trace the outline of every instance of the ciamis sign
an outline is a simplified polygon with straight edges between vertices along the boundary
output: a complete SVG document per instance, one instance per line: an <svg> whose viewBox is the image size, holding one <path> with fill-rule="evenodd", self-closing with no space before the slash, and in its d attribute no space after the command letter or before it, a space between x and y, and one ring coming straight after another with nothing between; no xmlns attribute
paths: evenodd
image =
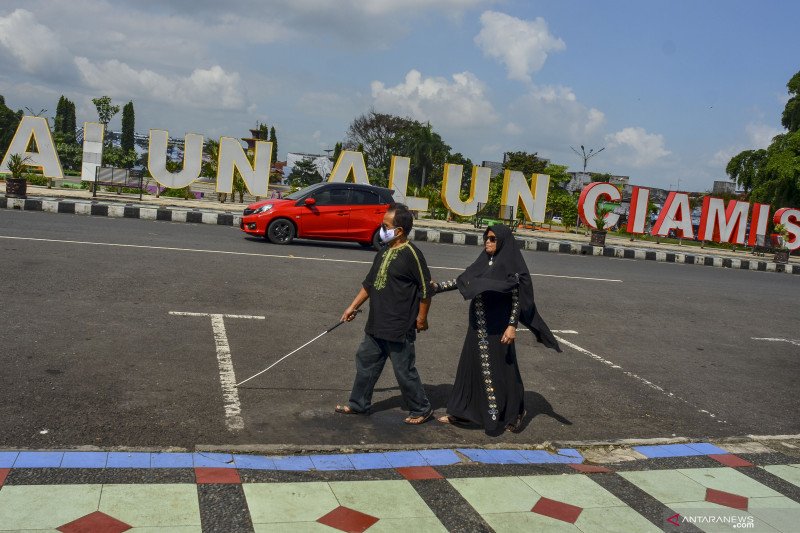
<svg viewBox="0 0 800 533"><path fill-rule="evenodd" d="M697 239L715 242L754 246L758 236L766 236L771 205L755 203L751 206L747 201L731 200L726 205L723 199L707 196L703 198L700 222L696 236L691 218L691 210L688 193L670 192L651 230L651 235L666 236L673 230L683 239ZM621 193L613 184L597 182L586 185L579 198L578 207L580 218L589 227L596 228L597 204L601 199L612 202L621 201ZM644 234L648 210L650 190L643 187L633 187L626 229L631 234ZM800 249L800 208L780 208L773 214L773 224L784 224L788 231L787 247L791 250ZM605 217L605 228L617 224L620 214L608 213Z"/></svg>
<svg viewBox="0 0 800 533"><path fill-rule="evenodd" d="M755 203L750 214L749 202L730 200L726 206L722 199L709 196L704 198L697 239L754 246L758 236L766 234L771 206ZM256 140L252 165L238 139L224 136L220 139L216 181L216 192L232 194L234 171L239 171L249 192L257 197L268 194L270 165L273 143ZM42 117L24 116L0 165L0 172L8 172L8 159L11 154L19 153L28 158L28 165L42 168L44 176L51 178L63 178L63 172L47 120ZM166 168L168 131L152 129L149 136L148 171L160 185L170 188L185 188L200 177L204 136L190 133L184 136L184 165L179 172L171 172ZM473 166L469 196L462 200L461 189L464 169L461 165L445 164L440 197L450 211L461 216L471 216L477 213L478 205L487 203L489 194L490 168ZM534 174L529 183L522 172L507 169L504 173L501 200L502 205L520 206L527 221L544 222L550 178L547 174ZM688 194L671 191L651 231L653 235L665 236L673 229L683 238L691 239L695 237ZM579 215L586 226L595 227L597 202L603 199L613 202L621 201L621 192L610 183L591 183L583 189L578 202ZM101 164L104 132L102 123L86 122L84 126L82 180L94 181L95 169ZM389 174L389 187L395 191L395 197L414 210L427 210L428 199L407 196L410 161L408 157L392 156ZM356 183L370 184L362 152L342 151L329 178L330 182L345 182L351 177ZM650 190L634 186L626 230L634 234L644 234ZM800 248L800 208L781 208L774 213L772 222L783 224L788 230L787 246L791 251ZM606 227L616 225L620 214L610 213L605 216ZM36 144L37 152L27 152L32 140Z"/></svg>

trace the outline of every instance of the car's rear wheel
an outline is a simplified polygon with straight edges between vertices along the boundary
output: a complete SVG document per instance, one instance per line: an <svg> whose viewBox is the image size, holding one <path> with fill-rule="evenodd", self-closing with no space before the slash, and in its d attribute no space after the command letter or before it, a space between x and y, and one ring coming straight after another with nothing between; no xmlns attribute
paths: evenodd
<svg viewBox="0 0 800 533"><path fill-rule="evenodd" d="M269 241L275 244L287 244L291 243L295 235L295 229L293 224L287 219L276 219L270 223L267 229L266 235Z"/></svg>

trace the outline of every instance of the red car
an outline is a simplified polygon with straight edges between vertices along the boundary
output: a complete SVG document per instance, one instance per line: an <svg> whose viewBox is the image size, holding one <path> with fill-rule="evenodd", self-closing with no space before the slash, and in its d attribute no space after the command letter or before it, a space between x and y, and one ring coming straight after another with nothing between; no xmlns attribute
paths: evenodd
<svg viewBox="0 0 800 533"><path fill-rule="evenodd" d="M394 201L391 190L375 186L351 183L336 183L322 182L297 191L281 199L265 200L246 206L239 226L246 234L261 236L276 244L288 244L295 238L343 241L354 241L366 247L378 247L379 241L378 231L385 213Z"/></svg>

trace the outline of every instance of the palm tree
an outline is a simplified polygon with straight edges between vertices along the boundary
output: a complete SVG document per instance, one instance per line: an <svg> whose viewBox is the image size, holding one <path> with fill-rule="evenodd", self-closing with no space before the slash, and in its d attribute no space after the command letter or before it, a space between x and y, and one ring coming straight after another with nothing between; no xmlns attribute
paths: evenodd
<svg viewBox="0 0 800 533"><path fill-rule="evenodd" d="M414 131L411 141L411 149L413 157L416 162L422 169L421 184L421 188L424 188L427 173L433 166L433 151L436 144L436 140L435 135L429 122L425 126L421 126Z"/></svg>

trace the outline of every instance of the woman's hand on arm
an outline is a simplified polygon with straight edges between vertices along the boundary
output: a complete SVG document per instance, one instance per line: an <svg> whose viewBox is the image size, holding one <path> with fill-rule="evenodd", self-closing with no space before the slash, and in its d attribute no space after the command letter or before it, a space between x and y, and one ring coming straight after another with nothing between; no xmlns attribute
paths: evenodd
<svg viewBox="0 0 800 533"><path fill-rule="evenodd" d="M516 325L509 325L506 329L501 338L500 343L509 345L513 343L516 337Z"/></svg>

